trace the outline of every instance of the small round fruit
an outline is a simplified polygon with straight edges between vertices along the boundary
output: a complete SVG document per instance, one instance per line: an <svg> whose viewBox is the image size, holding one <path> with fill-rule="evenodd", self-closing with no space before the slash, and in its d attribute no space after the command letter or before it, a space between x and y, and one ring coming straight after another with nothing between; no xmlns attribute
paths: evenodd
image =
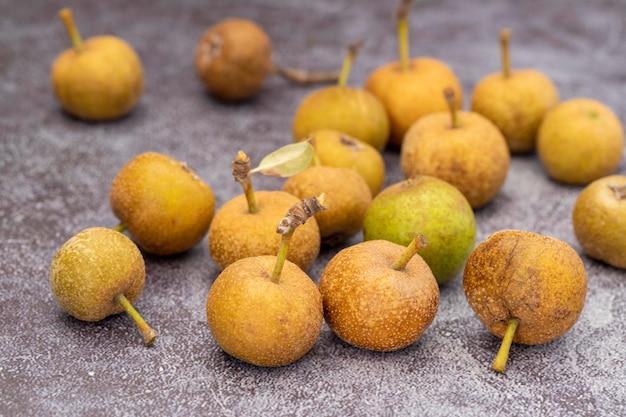
<svg viewBox="0 0 626 417"><path fill-rule="evenodd" d="M184 163L163 154L148 152L137 156L127 163L118 173L112 182L109 194L111 207L115 215L136 241L140 247L148 252L159 255L169 255L183 252L191 248L201 241L206 234L214 214L215 200L212 190L199 176Z"/></svg>
<svg viewBox="0 0 626 417"><path fill-rule="evenodd" d="M476 236L476 225L473 211L467 200L457 188L445 181L431 176L421 175L391 185L381 191L373 200L366 213L363 224L364 240L387 240L407 247L415 235L423 234L429 244L420 252L420 256L427 262L439 284L442 285L456 277L462 270L466 260L474 248Z"/></svg>
<svg viewBox="0 0 626 417"><path fill-rule="evenodd" d="M500 72L491 74L479 81L474 90L471 101L471 110L484 116L493 122L500 130L504 136L511 152L516 153L530 152L535 149L537 132L545 114L555 106L559 100L558 91L550 79L542 73L534 69L512 70L510 75L506 77Z"/></svg>
<svg viewBox="0 0 626 417"><path fill-rule="evenodd" d="M94 227L83 230L64 243L55 255L50 268L50 284L54 297L62 308L72 316L80 320L94 322L124 311L124 307L115 299L119 294L123 294L131 303L137 300L143 290L145 279L145 268L143 258L138 248L129 238L114 230L100 227Z"/></svg>
<svg viewBox="0 0 626 417"><path fill-rule="evenodd" d="M453 71L445 63L432 58L422 57L411 59L408 70L403 71L399 62L392 62L377 69L367 79L364 88L378 98L383 104L389 114L391 134L389 144L397 148L401 146L405 134L411 125L421 117L427 114L448 110L448 105L444 97L441 93L445 88L452 88L455 93L456 107L461 108L463 101L461 84Z"/></svg>
<svg viewBox="0 0 626 417"><path fill-rule="evenodd" d="M581 191L574 205L572 219L575 235L583 250L590 257L597 259L617 268L626 269L626 176L612 175L594 181Z"/></svg>
<svg viewBox="0 0 626 417"><path fill-rule="evenodd" d="M497 195L504 183L509 169L510 156L506 141L496 126L482 115L472 112L457 111L455 119L457 126L451 127L450 112L434 113L424 116L412 125L405 135L401 150L401 169L406 179L419 175L430 175L448 182L458 188L474 209L482 207Z"/></svg>
<svg viewBox="0 0 626 417"><path fill-rule="evenodd" d="M269 279L276 262L276 256L258 256L239 260L228 266L216 279L212 285L207 298L206 307L208 326L218 345L229 355L251 364L259 366L284 366L296 361L306 354L316 342L322 326L323 316L321 295L312 280L296 265L289 261L285 262L278 284Z"/></svg>
<svg viewBox="0 0 626 417"><path fill-rule="evenodd" d="M325 319L330 328L343 340L354 346L377 351L391 351L401 349L414 343L432 323L438 308L439 298L439 287L429 267L419 255L414 255L402 269L398 270L393 267L397 259L402 255L405 248L392 242L381 240L371 240L345 248L333 257L324 269L320 278L319 287L322 297Z"/></svg>
<svg viewBox="0 0 626 417"><path fill-rule="evenodd" d="M255 23L249 20L237 18L232 18L224 20L209 28L202 36L197 45L195 53L195 66L197 74L210 93L223 100L240 100L249 98L258 93L273 67L271 42L267 34Z"/></svg>
<svg viewBox="0 0 626 417"><path fill-rule="evenodd" d="M334 245L344 241L361 231L365 214L372 201L370 189L364 179L354 169L323 166L312 166L286 180L282 190L302 199L325 193L327 209L317 213L314 217L318 224L322 242L329 245Z"/></svg>
<svg viewBox="0 0 626 417"><path fill-rule="evenodd" d="M373 196L377 194L384 182L385 176L385 162L380 152L375 148L369 144L359 140L339 131L328 129L322 129L311 133L310 137L321 165L335 167L351 168L355 170L364 178L368 185Z"/></svg>
<svg viewBox="0 0 626 417"><path fill-rule="evenodd" d="M64 51L56 57L51 69L51 78L54 94L64 110L75 117L90 121L105 121L119 118L130 112L139 101L143 88L143 69L139 56L129 44L120 38L112 36L98 36L90 38L83 42L73 22L71 10L63 9L59 14L63 20L75 46Z"/></svg>
<svg viewBox="0 0 626 417"><path fill-rule="evenodd" d="M258 212L251 214L246 197L242 194L226 202L217 212L209 229L208 248L212 258L222 270L239 259L261 255L273 255L277 253L281 238L276 232L276 227L285 214L299 199L293 195L282 191L255 191L254 194L259 208ZM295 230L287 256L287 259L293 262L305 271L313 264L320 251L320 234L318 225L315 218L311 218Z"/></svg>
<svg viewBox="0 0 626 417"><path fill-rule="evenodd" d="M624 145L624 131L620 121L610 108L595 100L584 98L577 98L562 102L550 111L545 117L540 127L537 142L537 151L541 161L549 176L555 180L563 183L584 185L614 172L621 162Z"/></svg>
<svg viewBox="0 0 626 417"><path fill-rule="evenodd" d="M359 88L336 85L322 88L314 91L304 98L296 110L293 120L292 131L294 141L298 142L307 139L308 135L315 131L322 129L330 129L337 130L371 145L379 151L384 149L389 138L389 119L386 111L379 99L369 92Z"/></svg>

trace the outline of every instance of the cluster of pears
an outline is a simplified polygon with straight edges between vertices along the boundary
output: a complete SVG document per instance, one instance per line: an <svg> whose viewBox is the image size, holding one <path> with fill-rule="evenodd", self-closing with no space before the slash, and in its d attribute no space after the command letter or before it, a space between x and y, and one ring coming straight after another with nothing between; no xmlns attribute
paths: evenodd
<svg viewBox="0 0 626 417"><path fill-rule="evenodd" d="M50 269L50 283L53 295L63 309L78 320L97 321L126 310L136 322L144 336L145 343L149 346L155 339L158 333L149 326L132 306L142 292L145 281L144 259L140 250L158 255L170 255L183 252L195 246L206 234L214 215L215 200L211 188L186 164L166 155L150 152L137 156L122 167L113 180L109 191L110 203L113 212L122 222L114 228L91 227L79 232L62 245L54 257ZM124 229L128 231L133 240L123 234Z"/></svg>

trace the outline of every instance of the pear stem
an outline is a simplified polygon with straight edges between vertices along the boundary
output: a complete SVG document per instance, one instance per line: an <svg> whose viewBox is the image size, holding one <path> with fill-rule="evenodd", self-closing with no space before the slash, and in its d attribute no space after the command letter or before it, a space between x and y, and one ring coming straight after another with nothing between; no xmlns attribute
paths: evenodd
<svg viewBox="0 0 626 417"><path fill-rule="evenodd" d="M398 46L399 50L399 58L401 71L405 72L409 70L410 66L409 41L409 31L408 16L411 4L411 0L402 0L398 8L397 13Z"/></svg>
<svg viewBox="0 0 626 417"><path fill-rule="evenodd" d="M291 229L289 231L281 235L281 238L278 251L277 256L276 262L270 280L278 285L280 278L284 264L287 258L289 244L295 230Z"/></svg>
<svg viewBox="0 0 626 417"><path fill-rule="evenodd" d="M494 361L492 367L494 371L501 372L505 372L506 366L508 359L509 353L513 338L520 322L520 320L516 318L509 318L507 321L507 326L505 334L502 340L500 348Z"/></svg>
<svg viewBox="0 0 626 417"><path fill-rule="evenodd" d="M336 70L322 71L316 72L297 69L284 67L273 66L272 72L280 76L289 81L300 84L332 83L336 83L338 80L340 75L340 71Z"/></svg>
<svg viewBox="0 0 626 417"><path fill-rule="evenodd" d="M127 228L127 227L124 223L120 223L112 229L118 232L123 233Z"/></svg>
<svg viewBox="0 0 626 417"><path fill-rule="evenodd" d="M296 228L305 223L309 218L313 216L318 212L326 209L325 202L326 198L324 192L319 196L301 200L289 209L285 217L279 223L277 227L277 233L281 234L281 239L274 269L270 278L272 282L278 284L287 257L289 242Z"/></svg>
<svg viewBox="0 0 626 417"><path fill-rule="evenodd" d="M453 88L449 87L444 89L444 96L448 105L451 117L451 128L459 128L458 114L457 109L455 103L455 93Z"/></svg>
<svg viewBox="0 0 626 417"><path fill-rule="evenodd" d="M155 330L148 324L125 296L124 294L120 293L114 298L126 311L135 322L140 330L143 336L144 340L146 346L152 344L158 335L157 331Z"/></svg>
<svg viewBox="0 0 626 417"><path fill-rule="evenodd" d="M609 187L615 194L616 198L619 200L625 199L626 197L626 184L619 186L614 185L610 184Z"/></svg>
<svg viewBox="0 0 626 417"><path fill-rule="evenodd" d="M344 58L342 66L338 80L337 85L342 87L346 86L349 76L352 64L356 58L361 47L364 41L360 41L353 44L349 45L348 52Z"/></svg>
<svg viewBox="0 0 626 417"><path fill-rule="evenodd" d="M63 22L69 36L72 42L74 49L78 52L82 52L83 48L83 44L82 39L78 30L74 22L72 12L70 8L64 8L59 11L59 16Z"/></svg>
<svg viewBox="0 0 626 417"><path fill-rule="evenodd" d="M244 152L240 150L232 164L233 169L232 173L234 180L242 185L243 191L247 201L249 213L253 214L259 211L258 205L250 177L251 163L249 157Z"/></svg>
<svg viewBox="0 0 626 417"><path fill-rule="evenodd" d="M502 74L504 78L509 78L511 71L510 67L509 46L509 41L511 33L511 30L507 28L501 30L500 35L501 52L502 68Z"/></svg>
<svg viewBox="0 0 626 417"><path fill-rule="evenodd" d="M408 263L413 257L416 254L422 249L427 246L427 242L424 236L420 234L413 239L410 243L403 251L400 256L395 262L392 267L395 270L399 271L404 270Z"/></svg>

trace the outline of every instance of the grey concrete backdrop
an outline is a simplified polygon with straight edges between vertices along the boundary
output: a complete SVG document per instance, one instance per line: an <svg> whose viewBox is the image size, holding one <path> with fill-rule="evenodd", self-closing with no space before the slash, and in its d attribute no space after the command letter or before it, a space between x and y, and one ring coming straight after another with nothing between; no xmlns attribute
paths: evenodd
<svg viewBox="0 0 626 417"><path fill-rule="evenodd" d="M578 323L566 335L544 346L513 346L506 375L489 370L500 342L483 328L464 299L460 277L441 289L441 304L436 319L417 344L394 353L374 353L350 347L335 337L326 325L311 352L295 364L274 370L251 367L220 352L207 329L204 306L209 287L219 272L208 253L205 241L185 254L167 259L146 255L147 284L136 306L161 335L152 348L145 348L130 318L124 314L91 324L74 320L57 307L48 286L48 267L55 252L70 236L91 225L113 226L117 223L108 205L108 188L115 174L129 159L144 151L158 151L188 162L214 189L218 206L241 192L230 176L230 161L241 148L255 161L290 140L291 117L302 97L316 87L296 86L272 77L255 100L235 105L219 103L204 92L193 70L193 52L197 41L207 27L223 18L235 16L253 19L266 29L273 42L277 64L314 69L339 67L347 44L362 38L366 40L348 82L358 87L375 67L396 58L394 2L321 0L315 1L226 0L136 1L0 1L0 416L262 415L503 416L621 416L626 414L626 334L622 321L626 316L626 273L583 256L589 280L587 303ZM478 79L499 68L498 31L504 26L512 27L512 66L538 68L553 78L563 98L592 97L610 106L624 123L625 110L626 4L623 0L479 1L416 1L411 13L411 52L444 60L459 74L467 99ZM132 116L109 124L87 124L65 116L53 99L48 72L55 55L70 45L56 12L63 6L72 7L83 37L106 33L122 37L138 50L145 68L145 93ZM535 155L513 157L505 187L487 207L476 212L479 241L500 228L518 228L558 237L581 251L571 228L570 211L581 187L564 186L549 180ZM396 151L386 151L387 185L402 179ZM315 281L338 248L325 248L309 274ZM256 188L279 189L282 179L256 177ZM617 172L626 174L624 162ZM359 242L359 235L346 244Z"/></svg>

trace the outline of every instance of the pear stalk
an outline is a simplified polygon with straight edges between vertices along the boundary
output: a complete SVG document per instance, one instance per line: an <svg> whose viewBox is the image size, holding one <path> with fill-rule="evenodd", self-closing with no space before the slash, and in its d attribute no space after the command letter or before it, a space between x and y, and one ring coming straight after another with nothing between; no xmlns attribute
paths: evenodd
<svg viewBox="0 0 626 417"><path fill-rule="evenodd" d="M500 35L501 52L502 66L502 74L504 78L510 77L511 71L510 67L509 46L509 40L511 33L510 29L506 28L501 30Z"/></svg>
<svg viewBox="0 0 626 417"><path fill-rule="evenodd" d="M492 366L493 370L503 373L505 371L510 349L514 335L520 322L520 320L516 318L511 318L507 320L507 326L505 334L502 340L500 348L497 354Z"/></svg>
<svg viewBox="0 0 626 417"><path fill-rule="evenodd" d="M363 42L360 41L352 44L348 47L348 52L344 58L342 66L337 85L342 87L346 86L349 76L352 64L356 58L361 47Z"/></svg>
<svg viewBox="0 0 626 417"><path fill-rule="evenodd" d="M127 226L123 223L120 223L114 227L113 230L114 230L121 233L127 230Z"/></svg>
<svg viewBox="0 0 626 417"><path fill-rule="evenodd" d="M59 16L63 22L74 48L78 52L82 52L83 48L83 44L82 39L78 30L74 22L72 12L70 8L64 8L59 11Z"/></svg>
<svg viewBox="0 0 626 417"><path fill-rule="evenodd" d="M157 331L152 328L143 318L139 313L132 305L128 299L121 293L116 296L115 299L126 311L129 315L136 323L143 336L144 340L146 346L152 344L158 335Z"/></svg>
<svg viewBox="0 0 626 417"><path fill-rule="evenodd" d="M444 95L449 108L450 113L451 117L451 127L454 129L459 128L458 115L457 109L455 105L455 93L453 88L447 87L444 91Z"/></svg>
<svg viewBox="0 0 626 417"><path fill-rule="evenodd" d="M289 243L296 228L305 223L309 218L313 216L318 212L326 209L325 202L325 194L322 193L320 196L301 200L289 209L285 217L279 223L277 227L277 233L281 234L281 239L275 265L270 280L278 285L281 274L287 257Z"/></svg>
<svg viewBox="0 0 626 417"><path fill-rule="evenodd" d="M291 68L274 66L272 72L292 82L300 84L334 83L338 82L340 75L340 71L336 70L323 71L315 72Z"/></svg>
<svg viewBox="0 0 626 417"><path fill-rule="evenodd" d="M248 205L249 213L253 214L258 212L259 209L250 177L251 164L248 156L244 152L240 150L237 155L236 159L232 162L233 171L232 171L235 181L241 183Z"/></svg>
<svg viewBox="0 0 626 417"><path fill-rule="evenodd" d="M405 72L410 69L409 38L409 31L408 16L411 3L411 0L402 0L397 11L397 22L398 38L399 58L401 71Z"/></svg>
<svg viewBox="0 0 626 417"><path fill-rule="evenodd" d="M411 242L403 251L400 256L395 262L392 267L395 270L400 271L405 269L407 264L413 257L416 254L422 249L427 246L427 242L424 236L420 234L414 238Z"/></svg>

